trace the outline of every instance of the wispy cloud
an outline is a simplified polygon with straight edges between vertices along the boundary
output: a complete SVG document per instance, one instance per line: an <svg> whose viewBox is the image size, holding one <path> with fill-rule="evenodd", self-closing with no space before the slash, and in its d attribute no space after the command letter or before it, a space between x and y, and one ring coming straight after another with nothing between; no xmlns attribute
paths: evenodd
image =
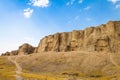
<svg viewBox="0 0 120 80"><path fill-rule="evenodd" d="M77 3L82 3L83 1L84 0L71 0L65 4L68 5L66 6L73 5L75 1L79 2Z"/></svg>
<svg viewBox="0 0 120 80"><path fill-rule="evenodd" d="M120 4L118 4L117 3L116 8L120 8Z"/></svg>
<svg viewBox="0 0 120 80"><path fill-rule="evenodd" d="M90 18L86 18L87 21L91 21L93 19Z"/></svg>
<svg viewBox="0 0 120 80"><path fill-rule="evenodd" d="M107 0L115 4L116 3L120 1L120 0Z"/></svg>
<svg viewBox="0 0 120 80"><path fill-rule="evenodd" d="M26 10L25 8L23 14L25 18L30 18L33 12L33 9L27 8Z"/></svg>
<svg viewBox="0 0 120 80"><path fill-rule="evenodd" d="M116 9L120 8L120 4L118 4L120 1L120 0L108 0L108 1L113 3Z"/></svg>
<svg viewBox="0 0 120 80"><path fill-rule="evenodd" d="M75 20L78 20L79 18L79 16L77 16L76 15Z"/></svg>
<svg viewBox="0 0 120 80"><path fill-rule="evenodd" d="M49 0L30 0L30 3L29 4L33 6L40 7L45 8L43 7L48 7L49 5Z"/></svg>
<svg viewBox="0 0 120 80"><path fill-rule="evenodd" d="M69 0L71 1L67 2L66 6L67 4L67 6L71 5L76 1L74 0Z"/></svg>
<svg viewBox="0 0 120 80"><path fill-rule="evenodd" d="M71 3L67 2L66 5L69 6L70 4Z"/></svg>
<svg viewBox="0 0 120 80"><path fill-rule="evenodd" d="M84 8L84 10L88 10L92 7L88 6Z"/></svg>
<svg viewBox="0 0 120 80"><path fill-rule="evenodd" d="M82 3L83 1L84 0L79 0L79 3Z"/></svg>

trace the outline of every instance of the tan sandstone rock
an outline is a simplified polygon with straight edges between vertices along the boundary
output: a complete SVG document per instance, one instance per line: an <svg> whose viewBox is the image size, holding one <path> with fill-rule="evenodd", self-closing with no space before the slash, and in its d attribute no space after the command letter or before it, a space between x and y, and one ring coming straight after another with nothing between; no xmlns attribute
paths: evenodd
<svg viewBox="0 0 120 80"><path fill-rule="evenodd" d="M30 54L34 52L35 48L30 45L26 43L22 45L21 45L18 50L18 54L20 55L21 54Z"/></svg>
<svg viewBox="0 0 120 80"><path fill-rule="evenodd" d="M103 24L99 26L95 27L86 28L85 30L73 30L72 32L68 32L58 33L54 35L51 35L47 36L41 40L37 49L37 51L38 53L44 51L55 51L59 52L72 51L79 51L83 50L88 51L107 52L113 52L118 53L120 50L120 21L111 21L106 24Z"/></svg>
<svg viewBox="0 0 120 80"><path fill-rule="evenodd" d="M21 46L20 46L18 50L10 52L6 52L5 55L10 55L25 54L36 53L52 51L57 52L75 51L88 51L93 52L91 51L104 52L111 52L116 53L120 52L120 21L110 21L106 24L103 24L99 26L95 27L91 27L87 28L84 30L74 30L71 32L55 33L57 34L45 36L43 39L41 39L39 44L38 47L32 47L32 46L28 44L24 44Z"/></svg>

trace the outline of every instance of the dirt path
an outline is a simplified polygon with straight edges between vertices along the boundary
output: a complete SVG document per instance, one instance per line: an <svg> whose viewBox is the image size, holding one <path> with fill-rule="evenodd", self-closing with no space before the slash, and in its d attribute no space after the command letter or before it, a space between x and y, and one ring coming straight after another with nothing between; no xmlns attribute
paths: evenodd
<svg viewBox="0 0 120 80"><path fill-rule="evenodd" d="M15 74L16 80L22 80L24 79L20 76L19 75L21 72L22 74L22 68L16 61L17 55L14 61L11 57L10 55L8 58L8 60L15 64L17 70L16 71L16 76Z"/></svg>

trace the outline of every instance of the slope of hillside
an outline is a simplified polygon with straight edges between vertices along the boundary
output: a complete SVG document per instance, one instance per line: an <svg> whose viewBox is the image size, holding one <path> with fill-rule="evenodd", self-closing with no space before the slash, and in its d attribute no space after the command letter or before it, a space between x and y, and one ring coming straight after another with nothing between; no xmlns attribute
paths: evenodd
<svg viewBox="0 0 120 80"><path fill-rule="evenodd" d="M78 52L74 51L76 52L50 52L38 53L25 56L20 56L17 60L19 64L20 62L21 67L25 70L22 70L26 73L43 74L48 75L46 74L55 75L53 74L58 75L64 77L66 79L67 79L72 77L77 78L72 80L77 80L81 79L86 80L86 79L93 80L109 80L120 79L120 59L120 54L106 53L90 52L80 51L82 52Z"/></svg>
<svg viewBox="0 0 120 80"><path fill-rule="evenodd" d="M16 61L16 62L22 69L22 73L18 75L20 75L26 80L26 79L44 80L119 80L120 78L120 54L116 53L105 53L91 52L79 51L75 51L73 52L48 52L36 53L28 55L11 56L12 59ZM14 69L17 69L14 64L7 59L7 57L2 57L4 56L0 57L0 78L3 80L14 80L15 78L15 72L16 70Z"/></svg>

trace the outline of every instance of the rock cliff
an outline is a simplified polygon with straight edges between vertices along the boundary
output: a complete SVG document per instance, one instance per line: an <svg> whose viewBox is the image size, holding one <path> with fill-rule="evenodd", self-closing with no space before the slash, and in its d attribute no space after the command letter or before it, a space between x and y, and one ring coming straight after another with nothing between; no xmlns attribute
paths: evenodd
<svg viewBox="0 0 120 80"><path fill-rule="evenodd" d="M74 30L71 32L55 33L57 34L47 36L42 39L39 44L37 48L37 53L44 51L46 52L47 51L55 51L59 52L66 51L79 51L83 50L88 51L109 52L114 52L116 53L120 51L120 21L111 21L106 24L103 24L99 26L95 27L86 28L85 30Z"/></svg>
<svg viewBox="0 0 120 80"><path fill-rule="evenodd" d="M120 52L120 21L109 21L107 24L103 24L99 26L86 28L85 30L74 30L71 32L55 33L57 34L46 36L42 39L41 39L39 44L38 47L35 48L28 44L23 44L23 45L18 48L20 49L11 52L7 52L4 54L2 55L10 55L25 54L36 53L52 51L57 52L75 51L89 51L93 52L91 51L104 52L111 52L116 53Z"/></svg>

